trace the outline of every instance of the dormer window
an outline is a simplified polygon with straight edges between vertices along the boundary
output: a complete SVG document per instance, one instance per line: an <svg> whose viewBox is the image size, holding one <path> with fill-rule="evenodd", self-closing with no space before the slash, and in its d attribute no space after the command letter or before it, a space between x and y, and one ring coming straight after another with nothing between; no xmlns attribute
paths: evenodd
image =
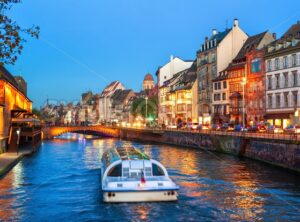
<svg viewBox="0 0 300 222"><path fill-rule="evenodd" d="M282 46L282 44L277 44L276 46L276 50L279 50Z"/></svg>

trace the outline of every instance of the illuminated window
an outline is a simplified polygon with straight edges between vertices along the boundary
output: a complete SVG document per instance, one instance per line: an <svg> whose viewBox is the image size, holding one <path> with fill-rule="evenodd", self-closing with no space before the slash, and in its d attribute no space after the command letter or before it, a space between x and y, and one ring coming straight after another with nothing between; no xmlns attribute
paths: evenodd
<svg viewBox="0 0 300 222"><path fill-rule="evenodd" d="M271 108L273 107L273 97L270 93L270 95L268 95L268 107Z"/></svg>

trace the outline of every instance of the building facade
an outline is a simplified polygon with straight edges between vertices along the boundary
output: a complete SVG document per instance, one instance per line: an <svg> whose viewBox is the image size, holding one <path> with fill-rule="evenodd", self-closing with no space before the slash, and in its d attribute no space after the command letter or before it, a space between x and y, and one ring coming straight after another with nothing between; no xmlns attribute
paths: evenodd
<svg viewBox="0 0 300 222"><path fill-rule="evenodd" d="M266 78L266 118L271 124L278 125L285 127L293 123L299 123L300 95L300 53L300 21L290 27L281 38L275 41L267 47L265 54Z"/></svg>
<svg viewBox="0 0 300 222"><path fill-rule="evenodd" d="M148 91L152 90L155 86L155 82L152 75L149 73L145 75L143 82L143 90L146 91L146 90Z"/></svg>
<svg viewBox="0 0 300 222"><path fill-rule="evenodd" d="M122 123L126 124L127 123L131 123L133 118L130 111L131 111L130 108L129 108L132 101L132 99L135 95L132 89L125 90L119 89L115 91L111 98L112 102L112 121L116 123Z"/></svg>
<svg viewBox="0 0 300 222"><path fill-rule="evenodd" d="M174 118L174 112L172 108L175 104L175 95L169 92L171 91L170 87L178 77L180 72L187 69L191 67L194 61L183 60L177 57L173 58L172 56L170 62L159 68L156 73L158 80L157 88L158 100L158 123L168 125L173 123Z"/></svg>
<svg viewBox="0 0 300 222"><path fill-rule="evenodd" d="M234 21L233 27L222 32L217 32L217 30L213 28L212 34L210 38L206 37L205 40L200 49L197 53L197 64L198 90L198 97L199 123L211 123L212 106L213 84L212 80L216 78L221 71L223 71L237 54L248 37L246 33L239 27L238 21L236 18Z"/></svg>
<svg viewBox="0 0 300 222"><path fill-rule="evenodd" d="M212 107L212 123L216 124L220 124L224 123L229 122L230 117L229 112L229 91L228 76L227 71L223 71L211 82L213 82L213 86Z"/></svg>
<svg viewBox="0 0 300 222"><path fill-rule="evenodd" d="M197 98L198 94L197 86L196 63L195 61L192 66L187 69L177 73L170 79L164 82L164 85L160 87L159 106L160 113L159 114L160 122L166 125L177 125L180 121L185 123L190 122L198 122Z"/></svg>
<svg viewBox="0 0 300 222"><path fill-rule="evenodd" d="M113 94L114 94L116 90L120 89L124 90L125 88L122 83L120 83L119 81L115 81L111 83L106 87L105 88L99 96L98 99L99 120L99 121L104 123L107 122L111 123L112 121L112 102L111 98Z"/></svg>
<svg viewBox="0 0 300 222"><path fill-rule="evenodd" d="M0 154L6 150L6 144L8 140L10 128L12 123L13 113L31 113L32 109L32 103L30 99L23 92L15 78L14 78L4 66L0 66Z"/></svg>
<svg viewBox="0 0 300 222"><path fill-rule="evenodd" d="M245 124L253 124L256 122L263 121L264 111L264 65L262 65L263 61L263 51L265 46L274 40L273 36L268 32L264 32L259 34L249 37L245 42L237 55L228 66L225 71L228 73L229 95L229 106L230 122L237 124L243 123L243 118L245 118Z"/></svg>

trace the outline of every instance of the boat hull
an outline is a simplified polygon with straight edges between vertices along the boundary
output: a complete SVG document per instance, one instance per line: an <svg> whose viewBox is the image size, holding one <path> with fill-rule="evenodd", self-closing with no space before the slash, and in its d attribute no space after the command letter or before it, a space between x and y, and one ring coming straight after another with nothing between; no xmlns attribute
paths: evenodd
<svg viewBox="0 0 300 222"><path fill-rule="evenodd" d="M176 201L178 196L177 191L169 190L171 191L132 191L120 192L116 191L110 192L104 192L103 195L103 201L106 202L111 203L132 202L151 202L172 201Z"/></svg>

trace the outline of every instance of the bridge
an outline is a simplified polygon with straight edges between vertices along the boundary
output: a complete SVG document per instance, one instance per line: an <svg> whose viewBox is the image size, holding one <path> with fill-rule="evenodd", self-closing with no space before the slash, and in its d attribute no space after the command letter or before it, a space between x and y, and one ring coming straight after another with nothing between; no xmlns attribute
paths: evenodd
<svg viewBox="0 0 300 222"><path fill-rule="evenodd" d="M120 130L116 128L98 125L96 126L44 126L42 130L44 139L51 139L57 136L59 136L66 133L80 133L87 134L98 135L106 137L119 137L120 133Z"/></svg>

